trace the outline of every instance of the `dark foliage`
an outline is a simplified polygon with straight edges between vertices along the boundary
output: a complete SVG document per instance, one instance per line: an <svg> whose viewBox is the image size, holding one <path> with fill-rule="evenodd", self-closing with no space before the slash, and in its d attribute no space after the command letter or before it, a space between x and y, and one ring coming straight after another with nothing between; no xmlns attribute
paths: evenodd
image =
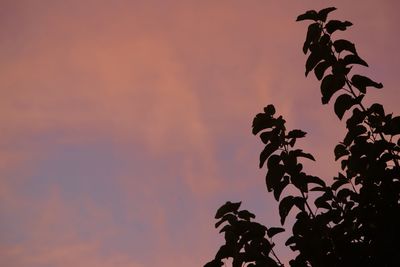
<svg viewBox="0 0 400 267"><path fill-rule="evenodd" d="M287 131L283 117L277 116L273 105L268 105L262 113L256 115L253 122L253 135L259 135L265 146L260 155L260 168L267 164L266 185L268 192L272 192L279 205L279 212L282 226L291 210L297 212L290 237L284 244L299 254L289 263L292 267L315 266L400 266L400 117L386 113L383 106L377 103L367 107L362 101L368 89L380 89L384 86L365 76L350 73L353 65L369 66L359 55L353 43L342 39L337 40L331 39L336 31L344 31L353 24L349 21L327 20L328 14L337 8L329 7L318 12L313 10L298 16L297 21L311 20L302 51L309 56L306 62L306 77L312 70L321 84L322 104L334 103L334 111L340 120L347 114L348 118L346 124L347 132L343 140L334 149L335 159L341 161L341 169L330 185L326 185L323 179L303 172L302 160L314 160L313 156L296 147L297 139L305 137L306 133L298 129ZM216 228L221 227L220 233L224 233L226 242L219 250L214 260L204 266L223 266L223 259L232 258L234 267L245 266L283 266L273 250L274 245L270 239L285 228L274 227L268 228L254 221L255 215L245 210L240 210L240 203L228 202L218 210ZM299 194L282 196L284 189L290 186L295 188ZM308 199L311 192L318 195L313 202Z"/></svg>

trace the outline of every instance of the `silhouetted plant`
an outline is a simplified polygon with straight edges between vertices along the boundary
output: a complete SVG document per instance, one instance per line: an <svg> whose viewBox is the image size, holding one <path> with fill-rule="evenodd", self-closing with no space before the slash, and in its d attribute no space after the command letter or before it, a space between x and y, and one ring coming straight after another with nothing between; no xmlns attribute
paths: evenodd
<svg viewBox="0 0 400 267"><path fill-rule="evenodd" d="M365 76L357 74L350 74L353 65L369 66L359 55L353 43L343 39L335 40L331 38L336 31L344 31L353 24L349 21L327 20L328 14L337 9L331 7L318 11L311 10L297 17L297 21L311 20L302 50L308 57L305 67L306 77L312 70L321 84L322 104L328 104L337 95L334 104L334 112L341 121L346 113L351 113L346 122L347 132L343 140L334 149L335 159L340 160L341 168L331 185L327 185L321 178L307 174L303 170L301 159L315 160L313 156L296 147L297 139L305 137L306 133L298 129L287 131L283 117L277 116L273 105L266 106L263 113L257 114L253 121L253 134L258 135L265 146L260 155L260 168L267 164L266 185L268 192L272 192L279 205L279 213L282 226L291 210L296 209L297 213L291 235L285 244L299 254L288 263L294 267L313 266L400 266L400 124L400 117L386 113L383 106L377 103L367 106L362 102L369 88L382 89L383 85ZM283 266L273 250L274 244L269 238L285 230L278 227L268 228L254 221L255 215L245 210L239 210L241 203L226 202L217 212L215 218L219 220L216 224L216 228L223 226L219 233L224 233L226 242L218 251L214 260L206 264L205 267L223 266L223 259L232 258L233 267L246 266ZM299 194L281 196L287 187L294 187ZM316 192L317 196L313 202L309 200L310 191Z"/></svg>

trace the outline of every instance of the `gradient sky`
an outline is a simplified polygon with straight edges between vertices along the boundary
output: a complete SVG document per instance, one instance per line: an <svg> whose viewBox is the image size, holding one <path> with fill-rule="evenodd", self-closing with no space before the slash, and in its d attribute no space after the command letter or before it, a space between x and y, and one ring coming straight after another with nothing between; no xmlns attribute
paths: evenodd
<svg viewBox="0 0 400 267"><path fill-rule="evenodd" d="M328 180L336 174L333 153L333 146L343 138L343 125L333 113L333 106L321 106L318 81L313 77L304 78L305 57L301 51L307 23L295 23L296 16L306 10L334 6L339 7L333 17L352 21L354 26L344 34L337 35L355 41L359 54L371 65L369 69L354 68L385 84L384 90L371 92L366 101L381 101L389 112L400 113L398 88L400 63L399 1L341 1L251 0L202 1L36 0L0 0L0 265L10 267L84 267L201 266L213 257L222 240L213 226L215 210L226 201L243 201L243 207L256 212L260 221L269 225L279 225L275 201L266 193L263 170L258 170L258 157L263 145L251 133L251 123L255 114L270 102L285 116L289 128L303 128L309 135L299 144L317 157L317 163L307 165L309 171Z"/></svg>

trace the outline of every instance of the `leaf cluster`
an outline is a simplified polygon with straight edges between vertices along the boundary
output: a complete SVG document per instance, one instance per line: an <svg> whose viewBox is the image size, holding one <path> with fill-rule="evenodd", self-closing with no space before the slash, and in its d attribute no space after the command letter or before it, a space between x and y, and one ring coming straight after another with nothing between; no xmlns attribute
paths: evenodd
<svg viewBox="0 0 400 267"><path fill-rule="evenodd" d="M370 88L382 89L383 85L366 76L351 73L353 65L369 66L358 54L355 45L351 41L342 39L334 40L334 32L345 31L353 24L348 21L328 20L328 15L337 8L331 7L318 11L310 10L299 16L296 21L310 21L302 51L308 56L305 66L306 77L312 71L321 83L320 87L322 104L328 104L337 96L334 102L334 112L341 121L347 113L345 138L334 148L335 159L340 160L341 168L329 186L325 183L326 179L307 174L303 169L302 160L306 159L315 161L313 156L296 147L296 141L307 134L299 129L288 131L282 116L276 116L275 106L269 105L264 108L264 112L256 115L253 121L253 134L259 136L265 147L260 154L259 168L266 166L267 170L265 179L267 191L273 193L274 197L279 203L279 213L282 226L291 211L296 210L295 220L291 235L284 245L299 253L290 263L291 267L319 266L399 266L400 232L400 117L386 112L381 104L375 103L369 106L364 105L363 100ZM220 220L215 227L227 222L229 227L220 229L229 229L235 233L235 239L226 239L225 249L234 247L232 241L236 244L246 236L253 222L257 229L263 228L255 238L258 243L269 229L251 221L255 216L247 211L238 211L240 203L227 203L218 210L216 218ZM239 244L228 253L217 252L215 265L205 266L221 266L221 254L226 258L231 257L235 259L241 252L261 254L257 248L246 249ZM277 257L266 256L272 260L267 263L258 263L253 257L243 260L234 260L234 266L239 266L251 262L252 266L279 266L280 262ZM268 243L268 249L264 251L264 256L272 252L272 243ZM284 228L276 228L275 233L281 232ZM237 230L238 223L246 226ZM297 194L286 189L291 186ZM251 244L253 239L244 239ZM282 197L285 191L290 193ZM313 194L312 202L309 195Z"/></svg>

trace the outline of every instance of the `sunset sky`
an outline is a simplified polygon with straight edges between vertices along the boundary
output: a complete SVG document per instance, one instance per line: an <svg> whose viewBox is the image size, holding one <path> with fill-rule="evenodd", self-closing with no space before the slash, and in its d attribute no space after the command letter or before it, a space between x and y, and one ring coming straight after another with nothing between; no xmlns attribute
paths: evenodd
<svg viewBox="0 0 400 267"><path fill-rule="evenodd" d="M307 164L307 170L328 180L337 174L332 148L344 137L344 124L334 115L332 105L322 106L318 80L312 76L304 78L305 55L301 51L308 23L295 22L296 16L307 10L335 6L339 9L331 15L336 19L351 20L354 25L347 31L336 36L354 41L359 53L369 64L370 68L354 68L354 72L367 74L386 86L381 91L371 89L366 102L377 101L385 105L387 111L399 114L400 24L400 2L395 0L372 1L280 0L201 0L197 1L151 0L0 0L0 267L132 267L157 266L174 267L201 266L213 258L223 239L214 228L215 210L226 201L242 201L242 206L256 213L258 220L268 225L280 226L275 200L266 191L264 178L265 170L258 170L258 156L263 147L261 142L251 134L251 119L268 104L273 103L278 113L284 115L288 128L300 128L309 133L299 145L316 156L318 162ZM279 254L286 260L288 251L280 250Z"/></svg>

